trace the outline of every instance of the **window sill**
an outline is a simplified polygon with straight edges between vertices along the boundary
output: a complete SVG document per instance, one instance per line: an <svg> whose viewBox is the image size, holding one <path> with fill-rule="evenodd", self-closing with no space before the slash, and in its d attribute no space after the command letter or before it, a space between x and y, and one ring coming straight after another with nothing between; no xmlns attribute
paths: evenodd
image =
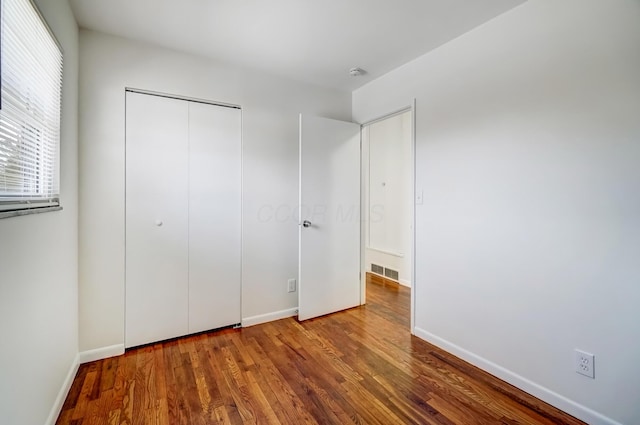
<svg viewBox="0 0 640 425"><path fill-rule="evenodd" d="M61 206L52 206L50 207L45 207L25 209L9 211L0 212L0 219L28 215L37 214L62 210L64 208Z"/></svg>

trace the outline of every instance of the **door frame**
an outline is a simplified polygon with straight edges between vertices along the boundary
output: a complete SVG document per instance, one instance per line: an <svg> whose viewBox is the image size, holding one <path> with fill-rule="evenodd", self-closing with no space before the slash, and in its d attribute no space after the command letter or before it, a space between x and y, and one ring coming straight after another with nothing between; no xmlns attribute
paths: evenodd
<svg viewBox="0 0 640 425"><path fill-rule="evenodd" d="M410 225L411 223L410 242L410 277L411 281L410 292L410 332L414 335L415 321L415 289L416 285L415 276L415 237L416 231L415 227L416 219L416 176L415 172L416 168L415 164L416 154L416 98L408 105L377 117L360 124L361 150L360 166L361 174L361 239L360 243L361 287L361 305L366 304L366 264L365 260L366 246L366 238L367 222L363 219L367 217L366 210L368 206L365 200L365 182L363 172L364 166L363 131L364 127L375 123L409 111L411 112L410 150L409 171L411 177L410 190L412 197L412 202L410 210L411 214Z"/></svg>

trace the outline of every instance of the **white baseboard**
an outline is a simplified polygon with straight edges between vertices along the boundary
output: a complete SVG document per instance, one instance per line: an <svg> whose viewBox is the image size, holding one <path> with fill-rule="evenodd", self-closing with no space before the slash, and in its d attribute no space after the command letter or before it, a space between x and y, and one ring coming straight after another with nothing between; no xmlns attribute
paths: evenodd
<svg viewBox="0 0 640 425"><path fill-rule="evenodd" d="M247 327L269 322L277 320L294 316L298 314L298 307L274 312L261 315L254 316L242 319L242 327Z"/></svg>
<svg viewBox="0 0 640 425"><path fill-rule="evenodd" d="M45 423L47 425L55 425L56 422L66 399L67 395L70 390L79 367L80 363L79 358L79 354L76 355L65 378L52 407L49 415Z"/></svg>
<svg viewBox="0 0 640 425"><path fill-rule="evenodd" d="M422 329L415 327L413 332L415 336L435 345L460 358L518 388L575 417L591 425L624 425L618 422L536 383L509 370L448 341Z"/></svg>
<svg viewBox="0 0 640 425"><path fill-rule="evenodd" d="M79 353L79 360L80 364L82 364L115 356L124 354L125 350L124 344L118 344L110 346L104 347L91 350L84 351Z"/></svg>
<svg viewBox="0 0 640 425"><path fill-rule="evenodd" d="M398 283L400 285L411 288L411 283L409 280L405 279L397 279L399 280L389 278L389 277L374 272L369 269L366 269L366 272L371 274L375 276L381 277L390 281Z"/></svg>
<svg viewBox="0 0 640 425"><path fill-rule="evenodd" d="M76 355L71 365L67 375L59 391L53 406L45 423L47 425L55 425L74 380L79 368L80 364L102 359L125 353L124 352L124 344L117 345L81 352Z"/></svg>

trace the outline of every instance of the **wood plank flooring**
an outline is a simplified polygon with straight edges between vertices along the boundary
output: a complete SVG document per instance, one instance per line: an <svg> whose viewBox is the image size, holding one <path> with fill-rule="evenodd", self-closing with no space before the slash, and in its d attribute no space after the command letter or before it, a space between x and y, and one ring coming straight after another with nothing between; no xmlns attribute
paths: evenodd
<svg viewBox="0 0 640 425"><path fill-rule="evenodd" d="M57 422L62 424L171 424L437 424L444 425L505 424L584 424L578 420L509 385L457 358L411 335L409 331L409 289L386 282L382 285L371 281L367 284L368 305L301 323L292 318L247 328L206 333L129 350L124 355L81 365Z"/></svg>

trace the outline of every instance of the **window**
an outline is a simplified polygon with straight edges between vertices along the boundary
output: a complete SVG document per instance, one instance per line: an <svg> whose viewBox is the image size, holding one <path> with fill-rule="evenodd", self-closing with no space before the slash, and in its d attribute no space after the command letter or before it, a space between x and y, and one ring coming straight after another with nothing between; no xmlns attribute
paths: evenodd
<svg viewBox="0 0 640 425"><path fill-rule="evenodd" d="M36 8L30 0L2 0L1 21L1 51L0 144L0 216L13 215L59 206L59 153L62 81L62 53L60 47Z"/></svg>

